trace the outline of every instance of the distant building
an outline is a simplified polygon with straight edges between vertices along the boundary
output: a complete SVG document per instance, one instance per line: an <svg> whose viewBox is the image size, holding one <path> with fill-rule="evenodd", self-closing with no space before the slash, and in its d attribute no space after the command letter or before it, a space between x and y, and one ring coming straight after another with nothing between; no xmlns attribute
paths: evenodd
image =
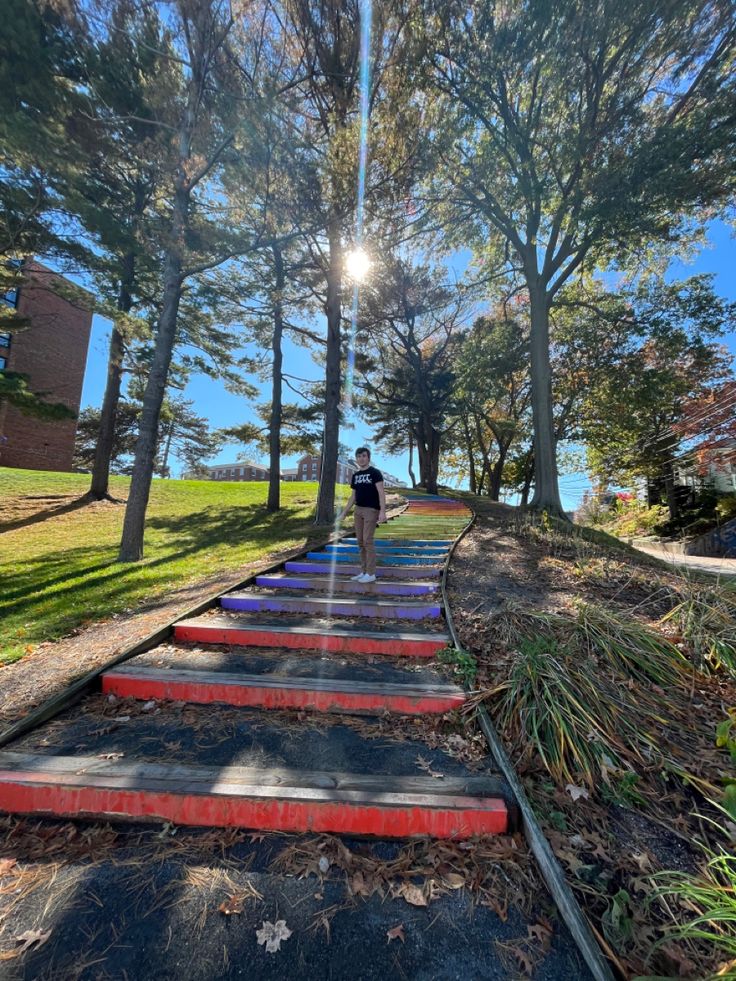
<svg viewBox="0 0 736 981"><path fill-rule="evenodd" d="M27 260L23 267L29 282L0 297L0 302L17 310L31 324L16 332L0 332L0 369L28 375L30 391L42 395L44 401L63 404L76 413L79 409L92 320L92 309L84 309L59 295L53 288L68 281L35 260ZM75 419L45 420L24 414L4 401L0 406L0 466L41 470L71 471L77 423Z"/></svg>
<svg viewBox="0 0 736 981"><path fill-rule="evenodd" d="M282 480L287 482L296 481L319 481L321 477L321 455L305 454L298 462L296 467L282 470ZM349 484L351 476L357 469L355 465L343 458L339 458L337 469L337 483L344 484Z"/></svg>
<svg viewBox="0 0 736 981"><path fill-rule="evenodd" d="M296 467L282 470L282 480L287 482L296 481L319 481L321 477L321 455L307 454L300 459ZM356 464L340 456L337 467L337 484L349 484L353 473L357 470ZM382 470L386 487L404 487L407 485L395 477Z"/></svg>
<svg viewBox="0 0 736 981"><path fill-rule="evenodd" d="M269 481L270 470L262 465L248 461L242 462L211 466L207 468L208 479L213 480L240 481Z"/></svg>

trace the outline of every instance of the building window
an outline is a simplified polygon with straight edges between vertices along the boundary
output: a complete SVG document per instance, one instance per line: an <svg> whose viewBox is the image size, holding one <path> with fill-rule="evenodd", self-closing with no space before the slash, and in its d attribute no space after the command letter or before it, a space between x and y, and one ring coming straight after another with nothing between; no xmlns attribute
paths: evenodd
<svg viewBox="0 0 736 981"><path fill-rule="evenodd" d="M11 337L10 333L4 332L0 332L0 348L8 348L10 345L10 341Z"/></svg>
<svg viewBox="0 0 736 981"><path fill-rule="evenodd" d="M0 370L4 370L6 367L6 358L1 356L0 357Z"/></svg>
<svg viewBox="0 0 736 981"><path fill-rule="evenodd" d="M17 308L18 302L18 288L14 288L7 291L0 296L0 300L12 308Z"/></svg>

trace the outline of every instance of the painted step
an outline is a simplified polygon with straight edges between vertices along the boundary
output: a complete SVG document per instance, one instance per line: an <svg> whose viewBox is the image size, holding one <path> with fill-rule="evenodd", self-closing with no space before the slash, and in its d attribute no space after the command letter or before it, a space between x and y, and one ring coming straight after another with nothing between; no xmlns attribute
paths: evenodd
<svg viewBox="0 0 736 981"><path fill-rule="evenodd" d="M7 752L0 754L0 799L4 811L38 816L169 821L179 825L254 828L267 831L320 832L398 837L425 836L460 839L479 834L504 834L508 828L508 809L502 798L454 794L431 778L413 777L410 790L397 778L382 774L378 786L375 779L347 776L338 784L333 774L237 767L187 766L138 762L106 761L90 756L50 756Z"/></svg>
<svg viewBox="0 0 736 981"><path fill-rule="evenodd" d="M429 576L439 576L442 572L442 566L437 565L433 566L390 566L378 565L376 571L377 579L425 580ZM331 563L323 561L292 560L284 563L285 570L290 573L309 574L315 574L328 577L331 573ZM358 564L348 565L340 563L340 577L349 576L363 572ZM364 589L369 592L372 588L373 584L365 584Z"/></svg>
<svg viewBox="0 0 736 981"><path fill-rule="evenodd" d="M438 547L445 546L450 547L453 543L455 539L448 539L442 540L436 539L386 538L378 539L378 532L375 539L376 548L381 548L395 546L423 546ZM347 537L341 541L351 544L357 544L357 539L354 537Z"/></svg>
<svg viewBox="0 0 736 981"><path fill-rule="evenodd" d="M431 618L440 618L442 605L438 602L400 602L379 599L344 597L320 597L304 596L290 597L251 592L228 593L220 598L221 607L229 610L255 612L276 612L313 613L330 616L376 617L388 619L408 619L417 620Z"/></svg>
<svg viewBox="0 0 736 981"><path fill-rule="evenodd" d="M366 585L354 581L347 577L336 576L329 581L334 593L353 593L404 596L430 594L437 592L439 588L439 582L385 581L378 580L366 589ZM325 591L328 587L328 581L324 576L315 576L290 574L274 574L256 576L256 584L262 588L283 589L318 590Z"/></svg>
<svg viewBox="0 0 736 981"><path fill-rule="evenodd" d="M380 565L423 565L432 566L437 565L437 559L433 557L425 558L416 556L380 555ZM345 554L325 552L307 552L306 559L310 561L325 562L331 563L333 561L338 563L351 562L355 561L353 554Z"/></svg>
<svg viewBox="0 0 736 981"><path fill-rule="evenodd" d="M216 644L235 644L241 646L274 647L347 653L385 654L395 656L431 657L451 642L448 634L435 632L418 633L392 630L365 630L340 626L298 625L275 622L269 623L251 623L232 617L211 616L180 621L174 625L175 640Z"/></svg>
<svg viewBox="0 0 736 981"><path fill-rule="evenodd" d="M220 703L235 706L282 710L297 709L324 712L380 714L386 711L399 714L440 714L462 707L466 699L465 690L453 685L411 683L386 683L316 677L296 678L215 671L164 669L133 664L123 666L105 673L102 678L102 692L147 701L151 699L178 701L200 704Z"/></svg>
<svg viewBox="0 0 736 981"><path fill-rule="evenodd" d="M426 546L405 546L398 544L387 546L376 542L376 550L382 556L402 555L432 558L436 561L440 561L446 556L448 549L444 547L434 548ZM355 543L338 543L325 546L324 550L329 553L346 554L358 554L361 548Z"/></svg>

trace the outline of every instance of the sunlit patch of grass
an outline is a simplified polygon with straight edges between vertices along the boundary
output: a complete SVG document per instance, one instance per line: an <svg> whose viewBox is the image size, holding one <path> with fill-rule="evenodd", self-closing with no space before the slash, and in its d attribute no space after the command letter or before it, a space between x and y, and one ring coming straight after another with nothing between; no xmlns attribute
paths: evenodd
<svg viewBox="0 0 736 981"><path fill-rule="evenodd" d="M59 503L48 495L82 496L88 488L89 476L0 469L3 502L11 502L6 513L12 521L21 512L34 521L0 534L0 615L4 626L0 647L0 666L30 654L39 643L64 636L81 625L152 602L183 586L236 570L324 536L326 531L312 524L317 483L291 483L282 485L283 509L274 515L266 510L267 483L157 480L153 481L146 525L144 559L138 563L119 564L117 557L124 513L122 503L96 502L59 515L48 516ZM112 477L112 496L122 501L127 495L128 478ZM347 495L348 488L338 486L338 500Z"/></svg>

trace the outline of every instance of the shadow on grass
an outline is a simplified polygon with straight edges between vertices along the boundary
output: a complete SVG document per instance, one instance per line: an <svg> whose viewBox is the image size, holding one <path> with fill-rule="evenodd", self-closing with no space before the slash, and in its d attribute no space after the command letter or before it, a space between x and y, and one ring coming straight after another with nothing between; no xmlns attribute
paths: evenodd
<svg viewBox="0 0 736 981"><path fill-rule="evenodd" d="M44 509L26 517L9 522L0 523L0 534L41 523L52 518L71 513L84 507L94 501L86 495L56 507Z"/></svg>
<svg viewBox="0 0 736 981"><path fill-rule="evenodd" d="M172 518L158 517L149 520L148 527L167 533L166 553L154 559L140 563L122 564L115 559L76 569L75 564L89 551L84 547L66 551L57 559L51 559L56 571L61 564L66 569L50 578L29 579L21 588L3 591L5 613L21 612L44 600L60 598L76 593L90 595L91 605L88 614L96 611L92 597L97 588L113 581L118 581L117 587L105 590L103 599L107 602L134 587L140 575L142 587L150 570L190 558L205 550L230 545L236 549L244 537L251 546L261 546L264 553L285 548L285 542L303 535L307 541L310 529L314 529L314 536L324 536L326 529L310 525L308 518L283 512L271 513L259 505L244 515L242 507L211 513L207 511ZM205 577L222 570L220 561L213 556L211 568L199 566L191 570ZM108 569L111 571L80 584L78 578ZM151 589L167 584L165 578L151 581ZM68 584L53 588L68 579ZM242 563L260 558L256 555Z"/></svg>

